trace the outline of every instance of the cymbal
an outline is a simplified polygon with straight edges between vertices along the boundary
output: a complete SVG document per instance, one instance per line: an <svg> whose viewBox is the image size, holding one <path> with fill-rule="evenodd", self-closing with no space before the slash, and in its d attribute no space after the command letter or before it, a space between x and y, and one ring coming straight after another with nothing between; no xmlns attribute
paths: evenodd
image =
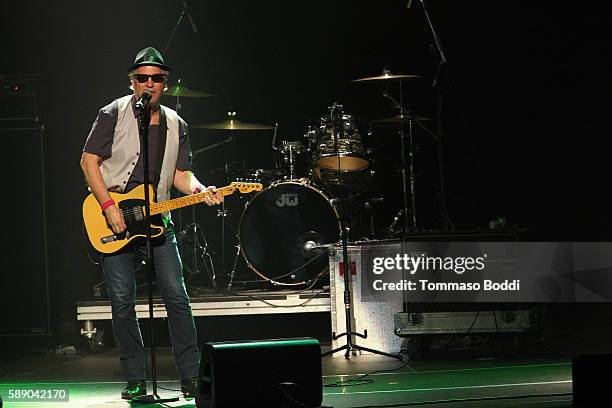
<svg viewBox="0 0 612 408"><path fill-rule="evenodd" d="M401 114L391 117L374 120L371 122L373 125L384 126L397 126L410 124L409 123L410 120L408 116L403 114ZM431 119L430 117L413 116L414 119L421 121L427 121Z"/></svg>
<svg viewBox="0 0 612 408"><path fill-rule="evenodd" d="M265 124L251 123L240 122L239 120L235 119L229 119L221 122L211 123L205 123L193 125L189 127L195 128L217 130L230 130L234 131L243 130L269 130L274 129L274 126L266 125Z"/></svg>
<svg viewBox="0 0 612 408"><path fill-rule="evenodd" d="M423 78L419 75L407 74L391 74L389 70L384 70L382 75L370 77L361 78L350 81L351 82L356 82L379 81L388 81L407 80L411 80Z"/></svg>
<svg viewBox="0 0 612 408"><path fill-rule="evenodd" d="M163 95L177 97L175 96L182 97L211 97L216 96L206 92L194 90L190 89L180 83L176 85L171 86L165 91Z"/></svg>

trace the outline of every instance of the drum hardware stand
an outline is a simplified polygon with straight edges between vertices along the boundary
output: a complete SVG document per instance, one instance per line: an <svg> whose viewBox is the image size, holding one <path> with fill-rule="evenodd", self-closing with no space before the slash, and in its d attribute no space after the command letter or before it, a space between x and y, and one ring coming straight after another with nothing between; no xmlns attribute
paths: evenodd
<svg viewBox="0 0 612 408"><path fill-rule="evenodd" d="M238 259L240 255L240 245L236 245L236 253L234 259L232 270L230 274L230 275L227 287L227 292L231 291L234 277L235 275Z"/></svg>
<svg viewBox="0 0 612 408"><path fill-rule="evenodd" d="M192 256L193 267L192 274L195 275L200 273L197 266L198 258L198 247L202 252L202 262L211 280L211 284L213 288L217 287L215 270L213 261L208 249L208 244L202 228L196 221L195 210L195 206L192 206L191 211L191 223L184 227L177 235L177 241L180 243L186 236L190 230L193 239ZM213 144L192 152L192 158L203 152L234 141L231 136L228 138L220 142ZM182 107L180 100L180 95L176 94L175 110L178 112ZM198 228L202 233L204 245L201 245L198 234ZM205 255L207 257L211 267L210 270L204 259ZM179 78L176 85L180 86L183 81ZM185 11L185 7L179 19L177 26ZM195 164L191 164L195 167Z"/></svg>
<svg viewBox="0 0 612 408"><path fill-rule="evenodd" d="M181 231L177 236L177 242L180 244L186 237L189 231L192 231L193 240L192 245L193 268L192 275L196 275L201 273L197 266L198 258L198 250L201 251L202 264L208 275L211 281L212 288L217 288L216 275L214 265L210 252L208 250L208 244L202 228L198 223L192 222L184 228ZM200 242L198 231L201 233L203 245ZM205 257L209 260L207 264Z"/></svg>
<svg viewBox="0 0 612 408"><path fill-rule="evenodd" d="M380 197L374 197L369 199L369 200L365 202L364 207L369 213L369 232L372 239L376 239L376 231L375 222L374 209L375 205L384 202L384 198Z"/></svg>
<svg viewBox="0 0 612 408"><path fill-rule="evenodd" d="M303 145L299 142L294 142L282 141L283 145L280 149L284 156L284 161L288 164L289 172L289 180L296 180L295 165L295 155L303 153Z"/></svg>
<svg viewBox="0 0 612 408"><path fill-rule="evenodd" d="M347 225L344 213L347 212L344 208L340 208L340 216L339 218L341 230L342 256L344 268L344 294L345 316L345 322L346 332L333 335L333 340L337 340L345 335L346 339L346 344L321 354L322 357L333 354L341 350L345 350L344 358L349 359L352 352L354 356L357 351L364 351L397 359L403 360L401 355L396 355L358 345L353 343L353 337L367 338L367 331L365 328L363 334L353 331L351 321L352 317L351 300L351 278L350 263L348 253L348 238L349 228ZM342 199L337 199L336 203L341 203Z"/></svg>
<svg viewBox="0 0 612 408"><path fill-rule="evenodd" d="M414 116L412 112L403 107L402 103L393 98L388 91L384 91L383 96L391 101L395 107L404 115L408 118L408 142L409 162L406 163L406 133L402 126L399 131L401 146L401 166L402 181L403 209L397 212L396 218L403 216L404 224L404 232L417 229L416 208L416 190L415 192L416 178L414 163L413 122L423 129L437 141L439 140L438 136L426 127L422 122ZM408 178L410 182L410 211L408 208L408 199L407 182ZM394 219L393 229L396 222ZM407 164L409 170L407 175ZM401 93L401 85L400 87L400 95Z"/></svg>
<svg viewBox="0 0 612 408"><path fill-rule="evenodd" d="M219 210L217 210L217 217L221 217L221 263L223 268L225 269L225 265L226 260L225 255L225 246L226 224L227 220L225 219L230 215L230 211L226 208L225 203L225 199L222 203L222 208Z"/></svg>
<svg viewBox="0 0 612 408"><path fill-rule="evenodd" d="M192 243L192 258L193 266L192 274L196 275L200 273L198 269L198 249L201 249L202 263L211 281L211 285L213 288L217 288L216 274L213 260L209 251L208 250L208 244L202 228L196 221L196 206L191 206L191 220L192 222L182 229L178 235L182 240L190 231L193 240ZM196 156L200 153L217 147L221 145L233 142L233 138L230 137L225 140L205 147L195 151L192 153L192 157ZM210 270L204 258L207 257L210 264ZM198 230L202 235L202 243L198 234ZM195 167L194 162L191 166Z"/></svg>
<svg viewBox="0 0 612 408"><path fill-rule="evenodd" d="M332 129L334 137L334 149L336 153L338 161L338 172L341 172L341 159L338 142L339 134L342 130L342 120L343 106L338 104L337 102L334 102L330 108L330 119L333 125ZM334 120L334 113L336 109L339 111L338 117Z"/></svg>
<svg viewBox="0 0 612 408"><path fill-rule="evenodd" d="M146 230L146 257L145 264L147 269L148 283L148 303L149 309L150 331L151 367L151 377L153 393L133 398L129 401L136 403L161 403L178 401L179 397L165 398L160 398L157 392L157 376L155 342L155 336L153 326L154 319L153 304L153 256L151 240L150 214L149 163L148 132L150 121L150 112L146 105L150 98L143 97L148 94L145 92L137 104L136 108L139 119L139 132L142 137L143 160L145 195L144 199L145 219L147 227Z"/></svg>

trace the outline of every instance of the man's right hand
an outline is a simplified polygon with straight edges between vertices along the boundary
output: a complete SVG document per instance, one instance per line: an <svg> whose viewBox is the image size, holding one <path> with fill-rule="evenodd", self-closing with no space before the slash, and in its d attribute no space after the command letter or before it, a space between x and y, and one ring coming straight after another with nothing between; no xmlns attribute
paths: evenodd
<svg viewBox="0 0 612 408"><path fill-rule="evenodd" d="M104 211L108 225L110 226L114 233L120 233L126 230L126 225L122 213L116 205L112 205L107 208Z"/></svg>

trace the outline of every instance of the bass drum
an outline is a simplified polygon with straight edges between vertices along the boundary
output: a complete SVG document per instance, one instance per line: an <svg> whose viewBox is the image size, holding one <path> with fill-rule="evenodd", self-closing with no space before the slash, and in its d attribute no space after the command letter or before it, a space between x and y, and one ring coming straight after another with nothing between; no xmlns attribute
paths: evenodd
<svg viewBox="0 0 612 408"><path fill-rule="evenodd" d="M263 279L277 285L291 285L314 284L314 280L328 271L328 254L326 250L309 248L309 244L326 244L339 242L340 226L338 214L328 198L320 191L307 182L288 181L274 183L256 195L246 204L239 223L238 237L241 253L250 269Z"/></svg>

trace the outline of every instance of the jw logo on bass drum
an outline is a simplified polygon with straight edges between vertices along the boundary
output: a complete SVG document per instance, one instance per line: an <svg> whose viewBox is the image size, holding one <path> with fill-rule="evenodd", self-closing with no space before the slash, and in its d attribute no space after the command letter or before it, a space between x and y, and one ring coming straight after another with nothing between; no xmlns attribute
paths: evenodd
<svg viewBox="0 0 612 408"><path fill-rule="evenodd" d="M277 198L275 203L277 207L294 207L299 205L299 197L297 193L283 193Z"/></svg>

